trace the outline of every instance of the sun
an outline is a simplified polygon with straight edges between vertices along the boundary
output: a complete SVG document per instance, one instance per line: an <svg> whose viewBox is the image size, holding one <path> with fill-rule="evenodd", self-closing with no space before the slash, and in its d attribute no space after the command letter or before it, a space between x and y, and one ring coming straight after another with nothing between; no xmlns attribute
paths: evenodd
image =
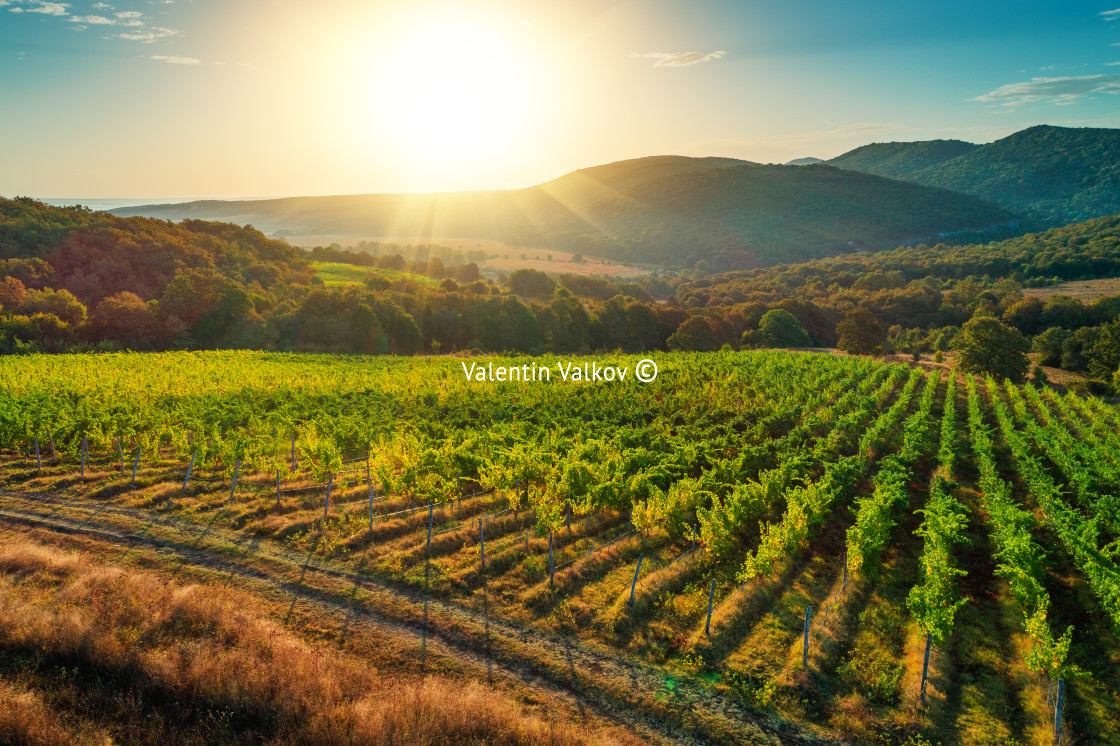
<svg viewBox="0 0 1120 746"><path fill-rule="evenodd" d="M386 41L373 56L366 73L373 84L368 89L375 93L365 103L366 116L376 119L385 137L378 147L390 149L419 168L453 170L477 164L505 152L522 140L538 97L533 85L533 54L509 31L465 20L413 21L381 34Z"/></svg>

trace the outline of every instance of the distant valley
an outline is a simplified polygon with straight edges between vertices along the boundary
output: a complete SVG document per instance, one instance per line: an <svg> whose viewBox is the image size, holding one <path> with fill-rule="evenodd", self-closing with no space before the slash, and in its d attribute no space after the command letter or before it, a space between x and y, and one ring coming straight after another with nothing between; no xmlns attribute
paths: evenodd
<svg viewBox="0 0 1120 746"><path fill-rule="evenodd" d="M1120 212L1120 134L1115 130L1037 126L983 146L955 140L865 145L826 162L807 156L782 165L763 165L732 158L645 157L580 170L526 189L426 194L374 194L235 201L208 200L171 204L122 207L111 212L118 215L217 220L249 225L306 246L305 236L348 236L372 239L395 236L496 242L514 252L537 249L608 258L620 264L719 270L751 269L863 250L876 251L914 243L966 243L1011 237L1027 231Z"/></svg>

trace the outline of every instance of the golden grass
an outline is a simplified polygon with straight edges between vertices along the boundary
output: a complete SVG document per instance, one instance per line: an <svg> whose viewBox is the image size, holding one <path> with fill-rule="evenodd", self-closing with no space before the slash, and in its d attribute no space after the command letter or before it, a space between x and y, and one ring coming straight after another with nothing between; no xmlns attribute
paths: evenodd
<svg viewBox="0 0 1120 746"><path fill-rule="evenodd" d="M165 694L180 702L209 703L258 730L262 740L281 743L336 744L351 743L390 744L480 743L497 744L588 743L590 738L570 725L547 722L524 711L506 695L480 683L433 676L403 679L383 674L359 659L323 645L309 643L268 616L250 594L210 585L176 583L157 573L107 566L81 554L30 542L12 546L10 534L0 546L0 651L29 652L77 668L85 676L95 670L99 680L116 678L140 684L150 702ZM75 743L34 692L11 690L19 706L8 709L0 723L0 734L11 734L6 742ZM143 719L127 727L144 729Z"/></svg>
<svg viewBox="0 0 1120 746"><path fill-rule="evenodd" d="M62 716L47 704L39 694L24 687L0 680L0 734L0 742L14 746L33 745L40 746L108 746L113 742L106 734L93 728L73 728L62 725Z"/></svg>

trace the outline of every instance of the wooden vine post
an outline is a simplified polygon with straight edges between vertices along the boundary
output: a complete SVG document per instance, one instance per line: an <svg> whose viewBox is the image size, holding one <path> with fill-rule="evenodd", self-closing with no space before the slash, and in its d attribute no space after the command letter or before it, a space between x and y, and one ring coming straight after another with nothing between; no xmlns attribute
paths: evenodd
<svg viewBox="0 0 1120 746"><path fill-rule="evenodd" d="M134 463L132 471L132 477L130 486L134 488L135 486L136 479L141 452L141 448L137 447L135 452Z"/></svg>
<svg viewBox="0 0 1120 746"><path fill-rule="evenodd" d="M710 632L710 626L713 609L714 592L716 585L716 580L713 578L709 594L706 623L704 632L705 636L709 636Z"/></svg>
<svg viewBox="0 0 1120 746"><path fill-rule="evenodd" d="M932 633L928 631L925 646L920 691L920 703L923 708L926 702L926 695L929 663L932 644Z"/></svg>
<svg viewBox="0 0 1120 746"><path fill-rule="evenodd" d="M189 482L198 451L192 451L192 455L186 471L186 473L182 488L185 490Z"/></svg>
<svg viewBox="0 0 1120 746"><path fill-rule="evenodd" d="M804 624L803 641L803 668L808 671L808 659L809 637L810 622L812 613L812 607L807 605Z"/></svg>
<svg viewBox="0 0 1120 746"><path fill-rule="evenodd" d="M629 605L633 606L635 595L637 581L640 574L641 567L644 557L644 553L640 554L633 580L629 600Z"/></svg>
<svg viewBox="0 0 1120 746"><path fill-rule="evenodd" d="M480 569L484 571L485 569L485 555L484 532L484 522L483 518L479 518L479 525L480 549Z"/></svg>
<svg viewBox="0 0 1120 746"><path fill-rule="evenodd" d="M1054 729L1054 744L1060 744L1062 737L1062 720L1064 704L1064 679L1059 678L1058 685L1057 699L1055 708Z"/></svg>
<svg viewBox="0 0 1120 746"><path fill-rule="evenodd" d="M427 533L426 550L430 558L431 546L431 540L433 529L433 505L431 501L428 502L428 520Z"/></svg>
<svg viewBox="0 0 1120 746"><path fill-rule="evenodd" d="M549 537L549 557L548 561L549 565L549 577L550 587L554 587L554 572L553 547L553 534L550 530Z"/></svg>
<svg viewBox="0 0 1120 746"><path fill-rule="evenodd" d="M240 461L239 457L235 457L235 464L232 481L229 499L231 502L233 501L238 479L239 475L239 465Z"/></svg>

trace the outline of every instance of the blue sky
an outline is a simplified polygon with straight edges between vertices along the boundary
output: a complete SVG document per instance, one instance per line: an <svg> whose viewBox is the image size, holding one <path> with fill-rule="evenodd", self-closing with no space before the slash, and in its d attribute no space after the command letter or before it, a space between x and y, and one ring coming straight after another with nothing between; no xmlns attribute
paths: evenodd
<svg viewBox="0 0 1120 746"><path fill-rule="evenodd" d="M508 0L391 3L351 0L150 0L113 2L0 0L0 194L45 197L239 197L513 187L536 183L583 166L658 153L734 156L769 163L804 156L832 157L866 142L944 138L986 142L1038 123L1120 127L1120 0L1103 2L755 2L512 2Z"/></svg>

